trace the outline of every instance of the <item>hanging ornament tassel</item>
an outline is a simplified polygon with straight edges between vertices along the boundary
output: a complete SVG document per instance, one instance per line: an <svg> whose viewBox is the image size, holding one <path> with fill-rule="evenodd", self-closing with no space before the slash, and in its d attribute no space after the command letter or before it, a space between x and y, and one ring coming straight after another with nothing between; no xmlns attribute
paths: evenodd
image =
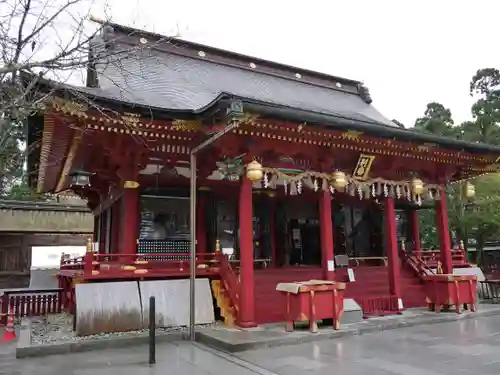
<svg viewBox="0 0 500 375"><path fill-rule="evenodd" d="M296 183L292 181L291 183L290 181L290 195L294 196L297 195L297 187Z"/></svg>
<svg viewBox="0 0 500 375"><path fill-rule="evenodd" d="M407 188L406 190L407 196L407 200L410 201L412 200L412 196L411 189Z"/></svg>
<svg viewBox="0 0 500 375"><path fill-rule="evenodd" d="M376 196L380 196L382 193L382 184L378 183L376 185Z"/></svg>
<svg viewBox="0 0 500 375"><path fill-rule="evenodd" d="M334 190L333 186L330 185L329 188L330 193L333 194L335 193L335 188Z"/></svg>
<svg viewBox="0 0 500 375"><path fill-rule="evenodd" d="M435 194L435 198L436 200L440 200L441 199L441 195L439 189L436 189Z"/></svg>
<svg viewBox="0 0 500 375"><path fill-rule="evenodd" d="M383 187L383 193L385 197L388 197L389 195L389 188L387 184L384 184Z"/></svg>
<svg viewBox="0 0 500 375"><path fill-rule="evenodd" d="M432 189L429 189L428 192L429 197L432 201L434 199L434 195Z"/></svg>
<svg viewBox="0 0 500 375"><path fill-rule="evenodd" d="M303 185L301 180L300 179L297 183L297 192L298 194L302 194L302 187Z"/></svg>
<svg viewBox="0 0 500 375"><path fill-rule="evenodd" d="M360 200L364 199L363 198L363 190L361 186L359 185L357 189L357 192Z"/></svg>
<svg viewBox="0 0 500 375"><path fill-rule="evenodd" d="M417 198L417 202L416 202L418 206L421 206L422 204L422 200L420 195L418 195Z"/></svg>
<svg viewBox="0 0 500 375"><path fill-rule="evenodd" d="M284 189L285 195L288 194L288 185L286 180L284 180Z"/></svg>
<svg viewBox="0 0 500 375"><path fill-rule="evenodd" d="M396 196L399 200L400 199L402 195L401 188L398 184L396 187Z"/></svg>
<svg viewBox="0 0 500 375"><path fill-rule="evenodd" d="M313 189L316 193L317 192L319 188L318 183L318 179L316 178L314 178L313 185Z"/></svg>
<svg viewBox="0 0 500 375"><path fill-rule="evenodd" d="M328 191L328 183L327 179L323 178L322 181L322 190L324 191Z"/></svg>
<svg viewBox="0 0 500 375"><path fill-rule="evenodd" d="M264 173L263 180L263 184L264 188L268 188L269 186L269 177L268 173Z"/></svg>
<svg viewBox="0 0 500 375"><path fill-rule="evenodd" d="M376 191L375 184L372 184L371 187L371 194L374 198L376 195Z"/></svg>

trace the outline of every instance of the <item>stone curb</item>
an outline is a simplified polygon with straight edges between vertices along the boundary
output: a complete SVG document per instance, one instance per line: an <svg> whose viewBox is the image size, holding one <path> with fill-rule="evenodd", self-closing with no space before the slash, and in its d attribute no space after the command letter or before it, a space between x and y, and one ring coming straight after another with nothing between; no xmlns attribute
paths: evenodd
<svg viewBox="0 0 500 375"><path fill-rule="evenodd" d="M452 313L442 313L435 317L414 317L407 320L397 319L386 321L366 321L360 324L367 326L355 327L348 327L340 331L329 330L320 331L320 334L308 334L301 336L278 337L274 338L234 343L214 337L204 332L198 332L197 341L216 349L231 353L260 348L299 344L333 339L337 338L350 337L370 333L422 325L427 325L451 322L467 319L481 318L500 315L500 309L495 310L481 311L473 313L463 313L459 315Z"/></svg>
<svg viewBox="0 0 500 375"><path fill-rule="evenodd" d="M62 342L62 343L31 345L31 323L24 323L28 326L19 332L18 342L16 349L16 358L42 357L57 354L62 354L84 352L114 348L120 348L138 345L147 345L149 341L148 334L136 336L121 337L117 337L106 339L100 339ZM156 334L156 343L161 343L187 340L189 335L185 332L166 332Z"/></svg>

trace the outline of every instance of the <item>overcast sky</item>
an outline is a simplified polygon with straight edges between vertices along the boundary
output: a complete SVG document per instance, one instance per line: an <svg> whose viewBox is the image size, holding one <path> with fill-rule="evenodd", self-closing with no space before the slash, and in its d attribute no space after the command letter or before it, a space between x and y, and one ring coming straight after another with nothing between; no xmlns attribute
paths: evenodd
<svg viewBox="0 0 500 375"><path fill-rule="evenodd" d="M470 79L478 68L500 67L500 51L495 17L500 13L500 0L488 0L432 0L409 1L383 0L266 0L240 1L218 0L107 0L112 21L160 33L175 34L178 29L183 38L226 49L296 66L363 81L369 88L376 107L389 118L397 119L407 126L413 125L415 118L422 115L428 102L437 100L451 109L456 123L469 119L471 100L467 90Z"/></svg>

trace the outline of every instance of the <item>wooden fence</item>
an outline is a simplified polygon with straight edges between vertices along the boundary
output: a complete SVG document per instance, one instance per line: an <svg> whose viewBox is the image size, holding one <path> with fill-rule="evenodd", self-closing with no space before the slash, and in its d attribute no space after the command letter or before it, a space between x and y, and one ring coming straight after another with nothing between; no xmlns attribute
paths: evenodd
<svg viewBox="0 0 500 375"><path fill-rule="evenodd" d="M62 310L62 289L56 288L52 289L26 290L7 290L0 298L0 325L5 325L7 320L7 315L11 313L17 318L36 316L43 316L50 314L60 313Z"/></svg>

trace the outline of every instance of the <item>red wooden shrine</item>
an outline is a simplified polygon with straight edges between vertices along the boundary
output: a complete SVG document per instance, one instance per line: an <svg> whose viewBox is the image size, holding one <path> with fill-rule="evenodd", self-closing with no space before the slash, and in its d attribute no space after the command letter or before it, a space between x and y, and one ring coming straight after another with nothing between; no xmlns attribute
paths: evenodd
<svg viewBox="0 0 500 375"><path fill-rule="evenodd" d="M462 251L453 251L451 247L444 187L459 182L470 195L473 187L467 180L494 170L500 151L497 147L434 136L398 127L374 109L367 89L359 82L308 71L176 39L172 39L108 23L99 37L111 45L130 47L135 57L100 65L89 71L88 87L80 88L43 83L54 92L47 101L44 113L31 118L30 142L39 152L30 157L34 181L40 192L58 192L71 189L87 201L95 216L94 251L79 259L62 259L59 278L67 307L74 306L74 283L112 279L180 278L188 276L190 260L188 252L190 151L231 124L237 125L198 154L196 224L197 276L217 280L218 304L230 320L242 327L283 319L283 297L275 289L276 283L316 279L346 281L347 267L353 268L356 281L347 283L344 297L356 299L367 313L400 312L404 307L425 306L426 293L420 278L430 253L421 248L417 210L424 206L435 210L440 247L430 252L440 259L445 273L451 273L454 266L466 266ZM403 236L411 240L411 246L401 239L399 216L410 222ZM249 162L256 168L257 181L247 178ZM77 183L81 176L88 178L88 184ZM98 50L90 53L99 61Z"/></svg>

